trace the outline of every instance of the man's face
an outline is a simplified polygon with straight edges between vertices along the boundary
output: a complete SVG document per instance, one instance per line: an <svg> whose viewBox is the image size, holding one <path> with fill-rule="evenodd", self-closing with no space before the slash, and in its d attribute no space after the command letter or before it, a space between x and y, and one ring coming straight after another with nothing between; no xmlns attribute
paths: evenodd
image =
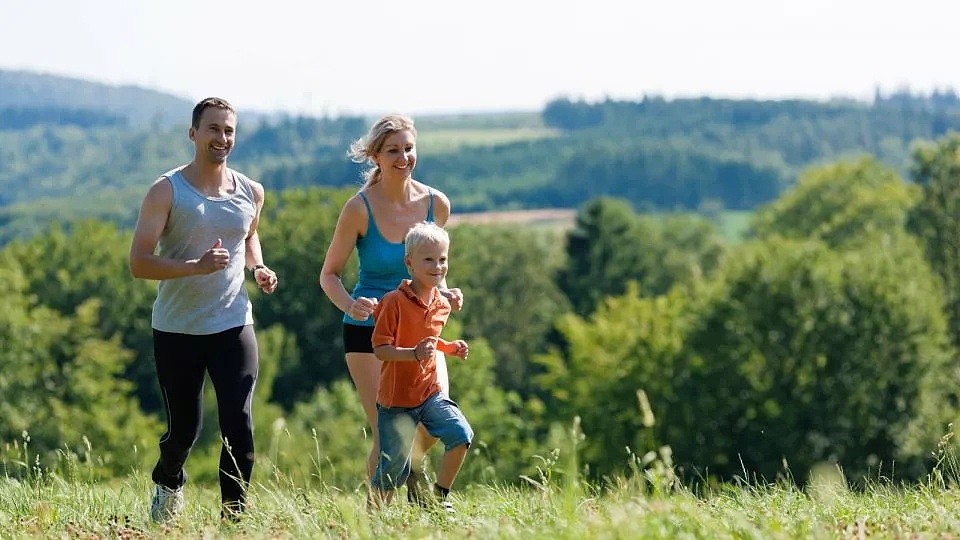
<svg viewBox="0 0 960 540"><path fill-rule="evenodd" d="M236 115L231 111L208 106L202 113L198 128L190 127L190 139L194 141L197 159L205 159L208 163L219 164L224 163L232 149L235 141L236 122Z"/></svg>

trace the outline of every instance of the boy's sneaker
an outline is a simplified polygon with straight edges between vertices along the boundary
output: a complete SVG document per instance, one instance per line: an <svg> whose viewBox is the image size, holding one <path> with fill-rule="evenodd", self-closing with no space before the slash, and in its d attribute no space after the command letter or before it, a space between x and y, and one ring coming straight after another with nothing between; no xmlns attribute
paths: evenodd
<svg viewBox="0 0 960 540"><path fill-rule="evenodd" d="M183 510L185 506L183 494L183 487L176 489L169 488L160 484L156 484L155 489L150 508L150 517L154 522L163 524L175 519Z"/></svg>
<svg viewBox="0 0 960 540"><path fill-rule="evenodd" d="M455 514L456 511L452 503L447 500L443 500L439 502L438 508L442 511L448 514Z"/></svg>

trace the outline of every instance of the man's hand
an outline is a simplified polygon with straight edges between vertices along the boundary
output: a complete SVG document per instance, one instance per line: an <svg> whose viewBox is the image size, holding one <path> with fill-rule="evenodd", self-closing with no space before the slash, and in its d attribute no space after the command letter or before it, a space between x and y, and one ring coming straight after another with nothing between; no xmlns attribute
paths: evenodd
<svg viewBox="0 0 960 540"><path fill-rule="evenodd" d="M257 267L253 272L253 274L258 286L264 293L269 294L273 293L276 289L278 285L278 279L276 273L267 267L265 266Z"/></svg>
<svg viewBox="0 0 960 540"><path fill-rule="evenodd" d="M222 247L222 240L218 238L214 245L204 253L204 254L197 262L197 266L202 274L210 274L225 269L229 263L230 257L228 250Z"/></svg>

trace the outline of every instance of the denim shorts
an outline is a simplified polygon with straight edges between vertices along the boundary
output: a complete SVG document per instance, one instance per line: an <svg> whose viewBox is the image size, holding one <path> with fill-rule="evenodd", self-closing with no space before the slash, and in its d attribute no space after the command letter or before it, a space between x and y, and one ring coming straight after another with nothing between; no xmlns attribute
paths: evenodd
<svg viewBox="0 0 960 540"><path fill-rule="evenodd" d="M386 407L378 404L378 425L380 441L380 454L376 470L371 484L378 489L391 490L403 485L409 476L412 456L412 447L417 423L422 423L429 434L441 440L446 450L462 445L470 445L474 435L473 430L455 402L441 392L436 392L417 407Z"/></svg>

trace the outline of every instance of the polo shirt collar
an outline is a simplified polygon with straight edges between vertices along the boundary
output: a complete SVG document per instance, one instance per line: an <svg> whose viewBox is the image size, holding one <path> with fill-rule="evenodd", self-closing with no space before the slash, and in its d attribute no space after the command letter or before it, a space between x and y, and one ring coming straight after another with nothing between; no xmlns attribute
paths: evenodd
<svg viewBox="0 0 960 540"><path fill-rule="evenodd" d="M412 287L412 279L403 279L398 289L402 292L410 299L425 307L430 307L438 301L439 292L435 287L429 305L424 305L423 303L415 292Z"/></svg>

